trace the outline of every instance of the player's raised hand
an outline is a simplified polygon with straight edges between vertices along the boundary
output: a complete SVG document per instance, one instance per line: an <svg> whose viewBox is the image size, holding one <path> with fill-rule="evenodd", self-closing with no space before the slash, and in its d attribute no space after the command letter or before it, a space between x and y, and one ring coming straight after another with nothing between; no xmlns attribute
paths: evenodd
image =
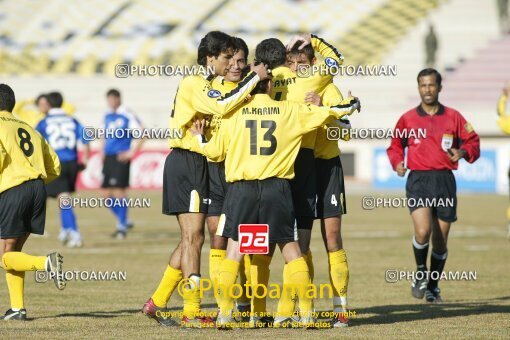
<svg viewBox="0 0 510 340"><path fill-rule="evenodd" d="M305 96L305 103L310 103L315 105L320 106L322 105L322 101L320 96L316 93L312 91L309 91Z"/></svg>
<svg viewBox="0 0 510 340"><path fill-rule="evenodd" d="M264 80L269 78L270 74L270 69L269 71L267 65L261 63L253 63L251 64L250 65L250 70L256 72L260 79L260 80Z"/></svg>
<svg viewBox="0 0 510 340"><path fill-rule="evenodd" d="M358 97L353 96L350 90L348 92L348 98L353 98L356 102L355 106L356 105L357 107L355 108L359 111L357 112L361 112L361 103Z"/></svg>
<svg viewBox="0 0 510 340"><path fill-rule="evenodd" d="M396 173L397 171L398 176L403 177L404 177L407 171L407 169L404 165L404 163L403 161L399 163L396 168Z"/></svg>
<svg viewBox="0 0 510 340"><path fill-rule="evenodd" d="M300 50L311 43L311 34L307 34L303 35L297 35L291 38L290 42L286 45L287 51L289 51L298 43L300 44L298 48Z"/></svg>

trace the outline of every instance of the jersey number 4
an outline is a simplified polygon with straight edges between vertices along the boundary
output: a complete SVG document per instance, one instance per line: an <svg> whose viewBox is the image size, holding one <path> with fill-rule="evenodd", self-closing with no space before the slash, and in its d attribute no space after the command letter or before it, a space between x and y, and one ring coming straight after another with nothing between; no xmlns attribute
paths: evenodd
<svg viewBox="0 0 510 340"><path fill-rule="evenodd" d="M257 150L259 155L272 155L276 150L277 144L277 140L273 134L276 128L276 122L271 120L264 120L260 121L260 125L262 129L268 129L264 134L263 139L265 141L270 141L270 147L263 147L257 148L257 120L246 120L246 128L250 128L250 155L257 155Z"/></svg>

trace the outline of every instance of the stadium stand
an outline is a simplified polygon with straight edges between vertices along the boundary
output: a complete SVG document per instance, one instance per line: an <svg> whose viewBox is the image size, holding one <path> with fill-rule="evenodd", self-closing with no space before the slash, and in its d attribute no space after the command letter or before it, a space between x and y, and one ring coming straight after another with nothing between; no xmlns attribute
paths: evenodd
<svg viewBox="0 0 510 340"><path fill-rule="evenodd" d="M2 57L0 64L0 73L18 74L43 73L77 73L85 76L100 73L114 74L112 65L123 62L132 64L181 63L192 63L196 43L205 32L223 27L225 22L230 23L228 32L242 36L251 47L269 35L285 40L293 33L315 32L342 46L353 63L377 62L403 34L431 9L446 0L419 2L408 0L378 0L340 1L326 0L303 2L297 7L293 1L283 0L261 3L257 0L237 1L208 1L205 5L199 1L176 2L144 1L117 1L101 2L96 0L80 3L79 7L66 1L53 0L43 7L32 7L32 2L22 1L0 3L5 13L0 22ZM30 12L37 11L41 14L34 20L21 26L19 21ZM292 15L296 20L281 20L281 13ZM24 27L20 31L13 27Z"/></svg>

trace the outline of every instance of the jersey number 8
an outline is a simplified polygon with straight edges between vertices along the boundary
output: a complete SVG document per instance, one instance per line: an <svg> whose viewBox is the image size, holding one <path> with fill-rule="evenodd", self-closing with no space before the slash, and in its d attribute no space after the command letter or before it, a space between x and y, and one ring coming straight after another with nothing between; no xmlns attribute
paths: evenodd
<svg viewBox="0 0 510 340"><path fill-rule="evenodd" d="M34 147L31 141L31 136L28 132L28 131L22 128L17 129L17 133L20 139L20 147L25 156L29 157L33 154L34 150Z"/></svg>

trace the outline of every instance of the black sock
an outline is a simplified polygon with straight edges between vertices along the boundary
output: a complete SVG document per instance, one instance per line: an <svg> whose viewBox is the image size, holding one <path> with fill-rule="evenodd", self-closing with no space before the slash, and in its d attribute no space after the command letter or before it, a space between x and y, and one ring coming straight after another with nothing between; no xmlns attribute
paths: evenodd
<svg viewBox="0 0 510 340"><path fill-rule="evenodd" d="M417 271L425 271L427 270L426 265L429 244L428 242L424 244L419 244L416 240L414 236L413 238L413 248L415 259L417 266Z"/></svg>
<svg viewBox="0 0 510 340"><path fill-rule="evenodd" d="M437 253L432 250L431 255L430 278L427 287L428 290L432 290L438 287L438 281L444 268L446 261L448 253L446 250L444 253Z"/></svg>

